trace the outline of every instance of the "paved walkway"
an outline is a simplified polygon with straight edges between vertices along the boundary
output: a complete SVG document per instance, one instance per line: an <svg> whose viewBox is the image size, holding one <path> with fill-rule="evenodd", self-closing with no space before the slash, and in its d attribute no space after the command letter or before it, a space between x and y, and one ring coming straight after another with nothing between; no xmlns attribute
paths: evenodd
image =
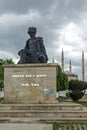
<svg viewBox="0 0 87 130"><path fill-rule="evenodd" d="M74 124L70 125L60 125L58 129L59 130L87 130L87 124Z"/></svg>

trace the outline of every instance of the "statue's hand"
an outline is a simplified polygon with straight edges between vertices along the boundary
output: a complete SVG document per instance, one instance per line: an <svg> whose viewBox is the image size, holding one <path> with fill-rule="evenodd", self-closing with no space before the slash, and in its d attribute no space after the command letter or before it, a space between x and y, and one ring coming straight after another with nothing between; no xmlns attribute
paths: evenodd
<svg viewBox="0 0 87 130"><path fill-rule="evenodd" d="M20 55L20 50L18 53L19 57Z"/></svg>
<svg viewBox="0 0 87 130"><path fill-rule="evenodd" d="M20 56L22 51L24 50L22 48L18 53L19 57Z"/></svg>

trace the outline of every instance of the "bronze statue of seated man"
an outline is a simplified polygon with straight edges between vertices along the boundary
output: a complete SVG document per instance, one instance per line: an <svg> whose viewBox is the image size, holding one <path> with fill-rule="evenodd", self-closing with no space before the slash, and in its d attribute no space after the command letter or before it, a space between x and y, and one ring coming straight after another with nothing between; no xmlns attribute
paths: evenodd
<svg viewBox="0 0 87 130"><path fill-rule="evenodd" d="M29 36L30 34L30 40L29 38L26 42L25 48L19 51L18 54L20 57L20 59L18 63L19 64L34 63L47 63L48 59L48 57L46 53L45 47L43 43L43 38L41 37L36 37L36 35L37 29L34 27L29 27L28 32Z"/></svg>

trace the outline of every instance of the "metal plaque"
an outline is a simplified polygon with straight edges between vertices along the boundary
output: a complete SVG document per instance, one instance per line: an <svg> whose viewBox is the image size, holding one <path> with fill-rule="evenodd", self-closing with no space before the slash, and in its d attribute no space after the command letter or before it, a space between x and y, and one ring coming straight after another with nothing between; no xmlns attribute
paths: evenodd
<svg viewBox="0 0 87 130"><path fill-rule="evenodd" d="M54 90L52 89L44 89L44 94L53 94L54 92Z"/></svg>

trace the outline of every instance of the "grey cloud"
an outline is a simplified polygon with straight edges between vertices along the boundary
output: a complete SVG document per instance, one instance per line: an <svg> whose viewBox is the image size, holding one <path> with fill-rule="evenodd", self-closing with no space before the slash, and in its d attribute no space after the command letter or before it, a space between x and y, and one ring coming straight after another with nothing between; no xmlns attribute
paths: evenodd
<svg viewBox="0 0 87 130"><path fill-rule="evenodd" d="M15 1L11 0L3 0L1 1L0 2L0 13L11 12L15 12L19 14L22 14L23 12L23 14L27 12L28 10L32 8L33 9L37 9L41 11L42 11L46 12L44 11L46 10L49 5L49 4L54 3L50 0L45 1L47 0L44 1L40 0L13 0ZM45 7L45 10L44 9Z"/></svg>
<svg viewBox="0 0 87 130"><path fill-rule="evenodd" d="M11 53L13 57L14 58L18 59L19 58L17 54L18 50L19 50L24 47L26 41L29 37L27 34L27 30L29 26L36 26L38 30L37 35L38 36L42 36L44 40L44 44L45 44L49 59L54 57L60 64L61 62L61 58L60 49L62 52L62 48L63 46L67 48L70 46L72 46L73 50L72 49L73 53L68 50L67 51L65 55L65 64L69 64L68 63L71 58L72 62L72 64L75 68L76 67L76 71L80 76L81 78L81 74L79 72L81 67L80 60L79 61L77 60L78 58L74 58L74 54L75 50L77 53L83 49L87 50L86 49L86 34L85 37L82 35L80 36L83 43L84 41L84 45L82 45L82 43L78 41L77 43L64 41L60 42L60 30L65 27L72 22L74 23L83 29L81 21L84 13L86 13L87 9L87 0L53 0L55 1L49 0L4 0L0 0L0 42L1 48L0 46L0 51L3 50L3 52L10 52L8 55ZM79 45L78 48L74 45ZM58 33L56 33L56 31L57 29ZM79 55L79 60L81 58ZM85 25L84 28L86 30ZM85 31L85 35L86 33L87 31ZM83 18L86 19L86 17ZM79 24L80 22L81 24L81 25ZM78 66L79 69L77 69Z"/></svg>

